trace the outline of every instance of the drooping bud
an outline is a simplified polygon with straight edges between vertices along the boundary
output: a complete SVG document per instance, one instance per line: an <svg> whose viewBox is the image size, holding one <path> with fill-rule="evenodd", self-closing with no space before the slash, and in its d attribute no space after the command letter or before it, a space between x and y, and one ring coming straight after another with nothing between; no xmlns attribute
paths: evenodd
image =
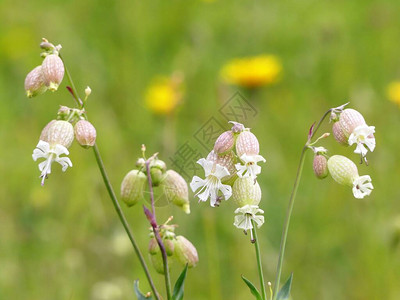
<svg viewBox="0 0 400 300"><path fill-rule="evenodd" d="M41 135L40 139L51 144L59 144L67 148L70 147L74 139L74 130L72 124L67 121L59 120L53 120L43 129Z"/></svg>
<svg viewBox="0 0 400 300"><path fill-rule="evenodd" d="M175 244L173 240L171 239L164 239L163 242L166 252L166 253L168 256L172 256L174 253L175 248Z"/></svg>
<svg viewBox="0 0 400 300"><path fill-rule="evenodd" d="M176 237L175 246L175 255L178 261L183 264L188 264L188 267L191 268L196 266L199 260L197 251L193 244L183 236L178 236Z"/></svg>
<svg viewBox="0 0 400 300"><path fill-rule="evenodd" d="M232 151L222 155L218 155L213 149L208 155L206 159L227 168L228 171L230 175L226 176L222 178L221 182L225 184L233 184L233 182L237 177L235 165L236 161L236 158L234 152Z"/></svg>
<svg viewBox="0 0 400 300"><path fill-rule="evenodd" d="M328 169L327 165L327 161L326 157L322 155L316 154L313 161L313 166L314 174L315 174L317 178L321 179L326 178L329 172Z"/></svg>
<svg viewBox="0 0 400 300"><path fill-rule="evenodd" d="M142 172L138 170L132 170L125 176L121 184L121 198L129 207L134 205L141 199L142 199L146 181L147 179L146 175Z"/></svg>
<svg viewBox="0 0 400 300"><path fill-rule="evenodd" d="M152 185L155 186L159 186L159 185L163 179L166 171L166 165L164 161L157 159L155 159L150 162L150 173L152 181Z"/></svg>
<svg viewBox="0 0 400 300"><path fill-rule="evenodd" d="M227 131L223 133L217 138L217 139L214 146L214 152L218 154L224 154L231 150L234 147L235 139L234 133L231 131Z"/></svg>
<svg viewBox="0 0 400 300"><path fill-rule="evenodd" d="M261 189L257 181L250 177L241 177L236 180L233 186L232 195L233 200L237 203L240 208L246 205L259 205L261 198Z"/></svg>
<svg viewBox="0 0 400 300"><path fill-rule="evenodd" d="M181 208L185 213L190 214L190 206L188 192L188 186L186 182L182 176L173 170L167 170L163 180L162 179L161 185L162 189L168 200L168 201Z"/></svg>
<svg viewBox="0 0 400 300"><path fill-rule="evenodd" d="M37 66L37 67L32 70L32 71L27 74L25 81L25 86L26 94L28 98L34 97L43 93L47 90L47 88L45 84L44 78L42 70L42 66Z"/></svg>
<svg viewBox="0 0 400 300"><path fill-rule="evenodd" d="M157 242L155 238L151 238L153 239L150 239L148 250L149 254L149 257L152 264L157 273L162 274L164 274L164 270L163 261L160 249Z"/></svg>
<svg viewBox="0 0 400 300"><path fill-rule="evenodd" d="M339 121L335 122L333 126L333 133L336 140L340 143L344 144L348 144L348 139L349 137L356 127L366 124L365 120L361 114L357 111L353 109L344 109L339 116Z"/></svg>
<svg viewBox="0 0 400 300"><path fill-rule="evenodd" d="M74 129L75 133L75 137L78 142L82 147L87 148L94 146L94 145L96 141L96 130L95 128L89 121L85 120L80 120L75 124Z"/></svg>
<svg viewBox="0 0 400 300"><path fill-rule="evenodd" d="M242 131L237 138L236 143L236 152L238 157L240 157L244 154L249 155L258 155L259 153L259 143L257 138L254 134L249 131Z"/></svg>
<svg viewBox="0 0 400 300"><path fill-rule="evenodd" d="M328 166L329 172L335 181L340 184L349 186L353 186L354 179L358 177L358 170L356 165L351 160L346 157L339 155L335 155L330 157L327 164Z"/></svg>
<svg viewBox="0 0 400 300"><path fill-rule="evenodd" d="M48 88L49 90L53 91L53 92L57 90L64 76L64 65L61 59L58 55L54 54L49 54L51 55L47 55L42 64L42 68L44 79L45 84Z"/></svg>

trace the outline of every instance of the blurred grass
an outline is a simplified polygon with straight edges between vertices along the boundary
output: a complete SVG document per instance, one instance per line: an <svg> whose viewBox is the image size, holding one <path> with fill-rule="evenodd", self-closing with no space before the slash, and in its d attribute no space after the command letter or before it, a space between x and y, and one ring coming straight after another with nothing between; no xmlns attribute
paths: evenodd
<svg viewBox="0 0 400 300"><path fill-rule="evenodd" d="M178 145L190 139L200 126L212 116L218 116L217 110L226 99L219 97L219 72L222 65L234 57L270 53L280 57L284 71L283 79L278 85L260 90L253 104L260 114L248 124L258 137L267 163L259 179L264 195L261 206L266 212L266 223L259 232L267 280L273 281L284 215L300 153L309 126L329 108L350 101L377 130L377 150L369 156L370 168L360 167L360 173L371 174L375 188L371 197L364 201L353 200L350 189L337 185L330 179L319 181L313 177L309 155L296 202L290 230L283 277L294 271L293 299L400 299L400 249L392 244L394 219L400 215L399 189L400 169L398 161L400 110L387 100L384 93L387 84L400 76L400 61L398 39L400 35L399 1L317 1L313 0L268 2L252 1L217 1L210 3L198 1L40 1L2 0L0 4L0 138L2 145L0 149L0 299L101 299L95 292L107 290L101 283L114 283L123 295L104 299L134 299L132 285L134 279L139 278L142 290L149 290L136 258L130 251L115 250L115 239L121 229L103 185L92 154L73 144L70 153L74 166L63 175L57 167L43 189L39 183L37 165L30 156L42 128L55 114L59 104L73 105L72 99L65 91L65 81L58 92L29 100L24 97L23 83L26 73L40 63L38 43L42 37L63 45L63 54L80 90L89 85L93 91L87 110L98 131L98 143L116 191L123 177L133 166L143 142L153 152L160 151L163 121L154 117L145 109L143 96L147 85L155 76L181 69L186 75L186 101L178 115L177 126ZM160 208L159 220L174 214L180 233L189 238L199 250L200 265L188 273L186 299L249 299L249 292L240 279L241 274L257 283L253 248L248 239L232 226L234 206L229 203L215 210L192 199L192 215L187 216L173 207ZM146 252L148 227L140 208L125 209L137 238ZM356 156L330 139L323 144L333 153L345 154L356 160ZM159 290L163 291L162 277L155 275ZM227 93L228 99L237 89L232 87ZM173 270L175 279L180 270Z"/></svg>

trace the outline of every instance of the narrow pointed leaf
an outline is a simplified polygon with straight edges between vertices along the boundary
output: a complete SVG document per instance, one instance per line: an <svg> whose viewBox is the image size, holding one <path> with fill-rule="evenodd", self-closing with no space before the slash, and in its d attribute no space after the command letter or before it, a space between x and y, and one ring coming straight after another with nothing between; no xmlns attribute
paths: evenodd
<svg viewBox="0 0 400 300"><path fill-rule="evenodd" d="M256 300L262 300L262 298L259 292L255 286L247 279L242 275L241 277L248 287L249 287L251 294L255 296Z"/></svg>
<svg viewBox="0 0 400 300"><path fill-rule="evenodd" d="M179 300L183 299L184 291L184 283L187 273L188 268L188 264L187 263L184 269L177 280L174 287L172 298L172 300Z"/></svg>
<svg viewBox="0 0 400 300"><path fill-rule="evenodd" d="M284 285L283 285L282 289L278 292L277 299L278 300L288 300L290 296L290 293L293 276L293 274L292 272L290 276L288 279Z"/></svg>
<svg viewBox="0 0 400 300"><path fill-rule="evenodd" d="M139 280L135 280L134 283L134 290L138 300L152 300L153 298L151 296L147 297L140 291L139 286Z"/></svg>

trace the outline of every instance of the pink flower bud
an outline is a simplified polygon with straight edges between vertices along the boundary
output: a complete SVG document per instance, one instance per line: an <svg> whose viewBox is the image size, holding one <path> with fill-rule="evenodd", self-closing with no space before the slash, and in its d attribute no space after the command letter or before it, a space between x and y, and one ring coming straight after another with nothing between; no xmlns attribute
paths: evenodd
<svg viewBox="0 0 400 300"><path fill-rule="evenodd" d="M58 55L54 54L49 54L51 55L47 55L42 64L42 70L44 78L44 82L48 89L52 91L56 91L62 80L64 76L64 65L61 59Z"/></svg>
<svg viewBox="0 0 400 300"><path fill-rule="evenodd" d="M259 153L259 144L258 140L254 134L249 131L244 131L239 134L239 135L236 141L236 148L237 156L240 157L244 154L249 155L258 155Z"/></svg>
<svg viewBox="0 0 400 300"><path fill-rule="evenodd" d="M32 70L26 77L25 82L25 87L26 93L28 98L34 97L43 93L47 90L47 88L45 84L44 78L42 70L42 66L38 66Z"/></svg>
<svg viewBox="0 0 400 300"><path fill-rule="evenodd" d="M240 208L246 205L259 205L261 198L261 189L257 181L250 177L241 177L236 180L233 186L232 192L232 196L233 200L237 203Z"/></svg>
<svg viewBox="0 0 400 300"><path fill-rule="evenodd" d="M185 213L190 214L190 207L188 191L188 186L186 182L182 176L173 170L167 170L164 178L162 182L161 181L161 186L165 195L166 195L167 199L175 205L181 208Z"/></svg>
<svg viewBox="0 0 400 300"><path fill-rule="evenodd" d="M356 127L366 124L365 120L361 114L357 111L353 109L344 109L339 116L339 121L335 122L333 126L333 133L335 138L339 143L344 144L348 144L348 139L349 137Z"/></svg>
<svg viewBox="0 0 400 300"><path fill-rule="evenodd" d="M95 128L89 121L85 120L80 120L75 124L74 129L75 133L75 137L78 142L82 147L87 148L94 146L96 139L96 130Z"/></svg>
<svg viewBox="0 0 400 300"><path fill-rule="evenodd" d="M58 120L53 120L43 129L41 135L40 139L51 144L59 144L67 148L70 147L74 139L74 130L72 125L68 121Z"/></svg>
<svg viewBox="0 0 400 300"><path fill-rule="evenodd" d="M197 251L193 244L183 236L178 236L176 237L175 246L175 253L177 260L183 264L188 264L188 267L191 268L196 266L199 260Z"/></svg>
<svg viewBox="0 0 400 300"><path fill-rule="evenodd" d="M147 176L142 172L138 170L132 170L125 176L121 184L121 198L129 207L135 205L143 197L143 193L145 189L145 185L147 181Z"/></svg>
<svg viewBox="0 0 400 300"><path fill-rule="evenodd" d="M329 172L328 169L327 164L327 160L325 156L316 154L313 161L313 166L314 174L315 174L317 178L321 179L326 178Z"/></svg>
<svg viewBox="0 0 400 300"><path fill-rule="evenodd" d="M225 184L232 184L234 179L237 177L236 173L235 162L236 164L236 159L234 154L233 151L231 151L225 154L221 155L218 155L213 149L208 155L206 159L227 168L228 171L230 175L226 176L222 178L221 182Z"/></svg>
<svg viewBox="0 0 400 300"><path fill-rule="evenodd" d="M232 150L233 146L234 146L235 140L234 133L231 131L227 131L223 133L217 138L217 139L214 146L214 152L218 154L222 154Z"/></svg>

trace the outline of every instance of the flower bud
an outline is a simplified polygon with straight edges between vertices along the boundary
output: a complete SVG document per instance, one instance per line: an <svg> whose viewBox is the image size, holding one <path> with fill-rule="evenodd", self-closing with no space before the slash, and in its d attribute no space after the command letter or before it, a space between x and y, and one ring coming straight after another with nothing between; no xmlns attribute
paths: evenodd
<svg viewBox="0 0 400 300"><path fill-rule="evenodd" d="M166 165L164 161L157 159L153 160L152 160L149 167L150 167L150 173L152 181L152 185L155 186L159 186L159 185L161 182L163 180L166 169Z"/></svg>
<svg viewBox="0 0 400 300"><path fill-rule="evenodd" d="M53 91L53 92L57 90L64 76L64 66L63 62L59 56L55 54L49 54L51 55L47 55L42 64L42 68L44 79L45 84L48 88L49 90Z"/></svg>
<svg viewBox="0 0 400 300"><path fill-rule="evenodd" d="M91 93L91 89L88 85L85 90L85 93L86 97L90 97L89 96Z"/></svg>
<svg viewBox="0 0 400 300"><path fill-rule="evenodd" d="M178 261L183 264L188 264L189 269L190 268L195 267L199 260L197 251L193 244L183 236L178 236L176 237L175 246L175 255Z"/></svg>
<svg viewBox="0 0 400 300"><path fill-rule="evenodd" d="M261 198L261 189L257 181L250 177L241 177L236 180L233 186L232 192L232 196L233 200L237 203L240 208L246 205L259 205Z"/></svg>
<svg viewBox="0 0 400 300"><path fill-rule="evenodd" d="M71 147L74 137L74 130L72 125L68 121L58 120L53 120L43 129L41 135L40 139L51 144L59 144L67 148Z"/></svg>
<svg viewBox="0 0 400 300"><path fill-rule="evenodd" d="M327 164L328 166L329 172L335 181L340 184L349 186L353 186L354 179L358 177L358 173L357 166L351 160L346 157L339 155L335 155L330 157Z"/></svg>
<svg viewBox="0 0 400 300"><path fill-rule="evenodd" d="M214 146L214 152L218 154L223 154L231 150L232 150L233 147L235 142L235 137L233 132L231 131L227 131L223 133L217 138L217 139Z"/></svg>
<svg viewBox="0 0 400 300"><path fill-rule="evenodd" d="M42 66L37 66L37 67L32 70L32 71L27 74L25 81L25 86L26 94L28 98L34 97L43 93L47 90L47 88L45 84L44 78L42 70Z"/></svg>
<svg viewBox="0 0 400 300"><path fill-rule="evenodd" d="M190 213L190 206L188 192L188 186L186 182L182 176L173 170L167 170L166 174L161 182L161 186L165 195L166 195L167 199L175 205L182 208L183 211L188 214Z"/></svg>
<svg viewBox="0 0 400 300"><path fill-rule="evenodd" d="M75 133L75 137L78 142L82 147L87 148L94 146L96 139L96 130L95 128L89 121L85 120L80 120L75 124L74 129Z"/></svg>
<svg viewBox="0 0 400 300"><path fill-rule="evenodd" d="M234 125L232 126L231 130L232 132L237 134L238 133L243 132L245 128L243 124L237 122L231 121L228 122Z"/></svg>
<svg viewBox="0 0 400 300"><path fill-rule="evenodd" d="M356 127L366 124L365 120L361 114L357 111L353 109L344 109L339 116L339 121L334 123L333 132L335 138L339 143L344 144L348 144L348 139L349 137Z"/></svg>
<svg viewBox="0 0 400 300"><path fill-rule="evenodd" d="M132 170L125 176L121 184L121 198L129 207L135 205L143 196L143 192L145 188L145 184L147 179L146 175L142 172L138 170Z"/></svg>
<svg viewBox="0 0 400 300"><path fill-rule="evenodd" d="M227 153L222 155L218 155L213 149L208 155L206 159L227 168L228 171L230 175L226 176L222 178L221 182L225 184L233 184L233 181L237 178L235 165L236 161L235 155L233 151L231 151Z"/></svg>
<svg viewBox="0 0 400 300"><path fill-rule="evenodd" d="M240 157L244 154L249 155L258 155L259 153L259 144L258 140L254 134L249 131L242 131L237 138L236 143L236 152L238 157Z"/></svg>
<svg viewBox="0 0 400 300"><path fill-rule="evenodd" d="M315 155L313 162L313 166L314 174L315 174L317 178L321 179L326 178L329 172L328 169L327 164L327 160L325 156L317 154L318 155Z"/></svg>
<svg viewBox="0 0 400 300"><path fill-rule="evenodd" d="M164 269L162 256L161 251L155 238L152 238L149 243L149 249L148 247L149 256L151 263L156 271L156 272L160 274L164 274Z"/></svg>

